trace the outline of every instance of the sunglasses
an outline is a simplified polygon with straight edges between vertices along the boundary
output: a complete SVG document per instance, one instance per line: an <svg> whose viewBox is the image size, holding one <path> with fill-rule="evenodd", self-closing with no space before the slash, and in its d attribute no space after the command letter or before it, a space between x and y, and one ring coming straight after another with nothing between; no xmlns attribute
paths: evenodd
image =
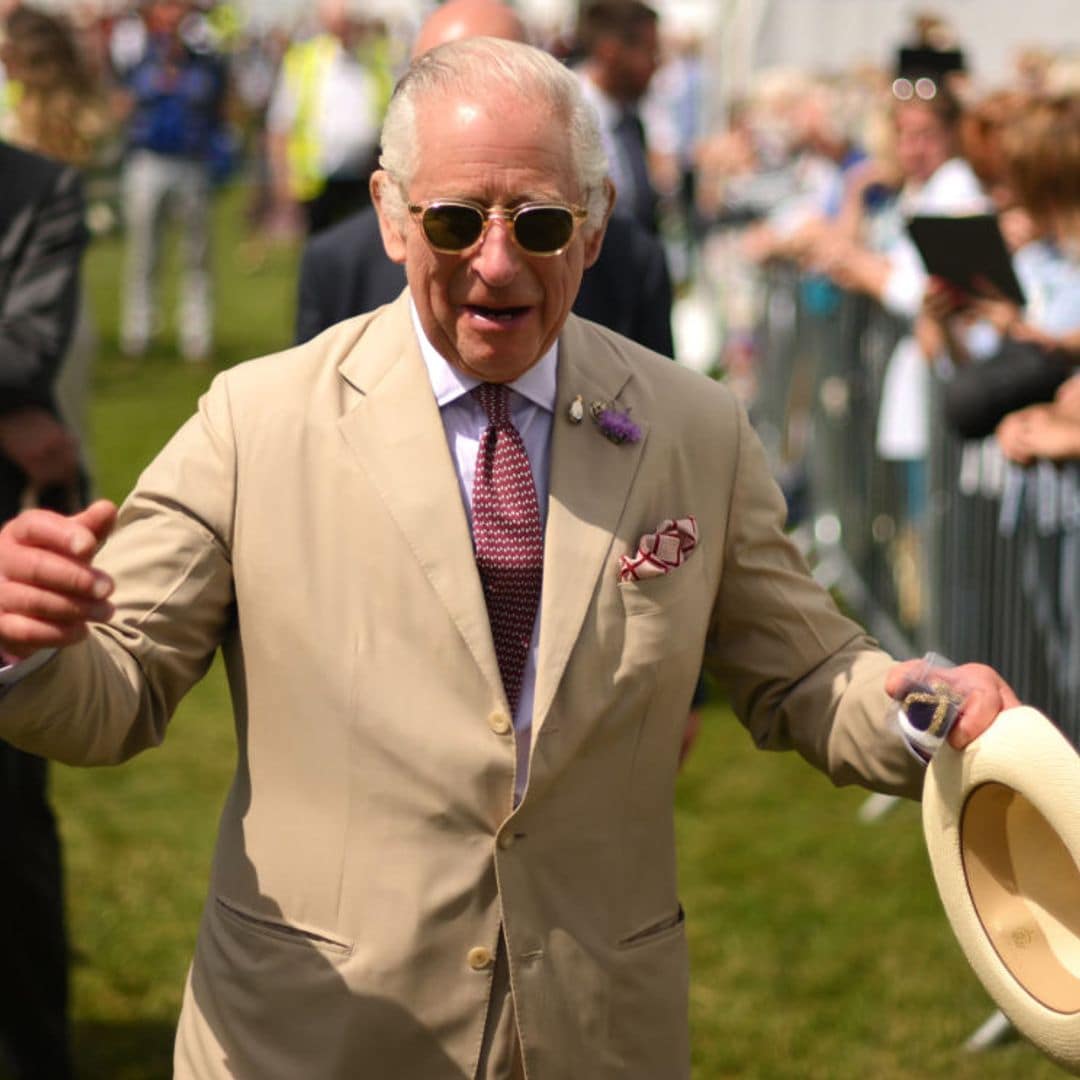
<svg viewBox="0 0 1080 1080"><path fill-rule="evenodd" d="M459 254L471 248L480 241L493 219L499 219L507 223L513 240L517 247L529 255L546 256L559 255L568 247L578 227L588 214L584 208L556 203L527 203L512 209L491 208L466 200L434 200L425 203L408 205L409 212L419 221L427 243L437 252Z"/></svg>
<svg viewBox="0 0 1080 1080"><path fill-rule="evenodd" d="M898 77L892 84L892 94L900 101L909 101L915 98L925 101L929 101L936 97L938 90L937 85L933 79L924 76L912 80L905 77Z"/></svg>

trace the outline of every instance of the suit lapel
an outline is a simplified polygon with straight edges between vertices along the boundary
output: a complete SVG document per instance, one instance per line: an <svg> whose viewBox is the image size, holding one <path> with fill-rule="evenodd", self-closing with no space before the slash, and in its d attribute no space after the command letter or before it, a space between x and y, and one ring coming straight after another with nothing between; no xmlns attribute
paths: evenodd
<svg viewBox="0 0 1080 1080"><path fill-rule="evenodd" d="M421 566L498 698L503 695L481 584L475 565L471 536L440 414L410 321L407 297L403 295L386 314L370 323L360 341L339 367L344 380L358 393L339 421L339 428L401 532L406 545Z"/></svg>
<svg viewBox="0 0 1080 1080"><path fill-rule="evenodd" d="M533 740L550 708L604 566L640 460L648 429L641 416L633 415L643 434L639 442L616 444L604 437L587 412L591 401L616 401L632 375L627 363L604 341L588 356L581 325L571 317L561 338L557 399L551 438L551 463L536 697L533 720ZM569 420L569 408L577 395L582 397L586 417L576 425Z"/></svg>

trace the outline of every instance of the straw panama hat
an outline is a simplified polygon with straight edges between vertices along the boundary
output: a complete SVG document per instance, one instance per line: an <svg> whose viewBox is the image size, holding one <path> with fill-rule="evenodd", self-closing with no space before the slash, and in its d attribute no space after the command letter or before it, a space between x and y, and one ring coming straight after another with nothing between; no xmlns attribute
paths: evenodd
<svg viewBox="0 0 1080 1080"><path fill-rule="evenodd" d="M925 838L937 887L952 928L971 966L1000 1009L1032 1043L1072 1073L1080 1075L1080 755L1053 724L1037 710L1024 706L1003 711L986 731L962 752L943 744L928 768L922 801Z"/></svg>

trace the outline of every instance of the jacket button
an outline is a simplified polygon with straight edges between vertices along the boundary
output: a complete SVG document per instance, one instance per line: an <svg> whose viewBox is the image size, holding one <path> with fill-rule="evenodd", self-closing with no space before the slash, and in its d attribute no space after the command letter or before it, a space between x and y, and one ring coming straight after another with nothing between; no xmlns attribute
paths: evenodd
<svg viewBox="0 0 1080 1080"><path fill-rule="evenodd" d="M512 724L509 717L503 711L493 711L488 718L488 722L491 729L495 734L502 735L508 734L512 729Z"/></svg>
<svg viewBox="0 0 1080 1080"><path fill-rule="evenodd" d="M507 850L516 842L516 835L512 832L508 830L498 835L497 842L497 846L502 850Z"/></svg>
<svg viewBox="0 0 1080 1080"><path fill-rule="evenodd" d="M490 950L483 946L478 946L469 950L467 959L470 967L476 971L481 971L489 969L493 963L493 956Z"/></svg>

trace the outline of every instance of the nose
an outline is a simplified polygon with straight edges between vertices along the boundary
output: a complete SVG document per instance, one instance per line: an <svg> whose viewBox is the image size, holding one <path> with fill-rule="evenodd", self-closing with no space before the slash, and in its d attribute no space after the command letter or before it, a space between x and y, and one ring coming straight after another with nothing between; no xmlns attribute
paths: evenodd
<svg viewBox="0 0 1080 1080"><path fill-rule="evenodd" d="M488 225L470 261L473 269L488 285L501 286L509 283L517 273L520 266L520 255L511 235L511 224L503 218L492 216Z"/></svg>

